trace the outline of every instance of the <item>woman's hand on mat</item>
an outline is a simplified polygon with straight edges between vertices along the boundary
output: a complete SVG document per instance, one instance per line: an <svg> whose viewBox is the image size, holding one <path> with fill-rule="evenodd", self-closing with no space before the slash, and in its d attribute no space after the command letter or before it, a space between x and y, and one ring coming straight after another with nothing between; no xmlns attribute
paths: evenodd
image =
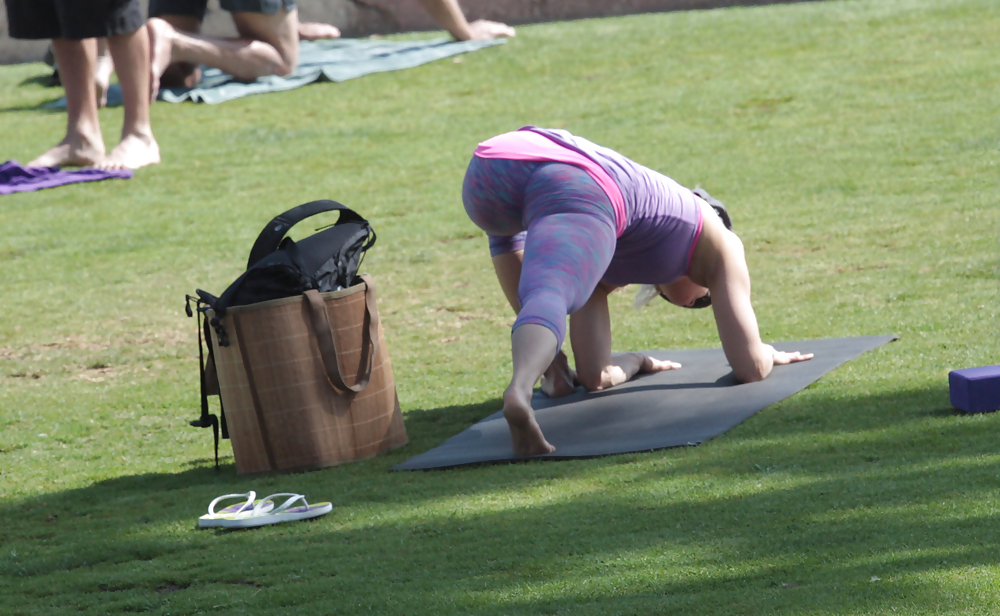
<svg viewBox="0 0 1000 616"><path fill-rule="evenodd" d="M639 369L639 374L653 373L670 370L678 369L683 366L679 363L667 360L660 360L640 354L639 354L642 358L642 363Z"/></svg>
<svg viewBox="0 0 1000 616"><path fill-rule="evenodd" d="M813 353L804 354L800 352L784 352L776 350L770 345L764 345L771 350L774 365L785 365L809 360L815 357Z"/></svg>

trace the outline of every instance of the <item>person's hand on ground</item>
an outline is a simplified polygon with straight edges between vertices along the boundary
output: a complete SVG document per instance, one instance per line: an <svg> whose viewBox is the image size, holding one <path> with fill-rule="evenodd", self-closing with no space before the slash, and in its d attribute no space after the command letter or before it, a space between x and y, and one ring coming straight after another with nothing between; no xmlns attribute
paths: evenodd
<svg viewBox="0 0 1000 616"><path fill-rule="evenodd" d="M640 374L653 373L670 370L678 369L683 366L679 363L666 360L658 360L648 356L643 356L643 360L640 366L639 371Z"/></svg>
<svg viewBox="0 0 1000 616"><path fill-rule="evenodd" d="M334 26L329 24L317 22L300 22L298 25L298 36L300 40L306 40L311 41L315 40L340 38L341 34L340 30Z"/></svg>
<svg viewBox="0 0 1000 616"><path fill-rule="evenodd" d="M471 40L485 40L503 37L516 37L516 32L513 28L503 23L485 20L480 19L470 23L469 28L471 35Z"/></svg>
<svg viewBox="0 0 1000 616"><path fill-rule="evenodd" d="M809 360L815 357L813 353L804 354L800 352L782 352L775 349L769 345L767 345L771 350L774 365L785 365Z"/></svg>

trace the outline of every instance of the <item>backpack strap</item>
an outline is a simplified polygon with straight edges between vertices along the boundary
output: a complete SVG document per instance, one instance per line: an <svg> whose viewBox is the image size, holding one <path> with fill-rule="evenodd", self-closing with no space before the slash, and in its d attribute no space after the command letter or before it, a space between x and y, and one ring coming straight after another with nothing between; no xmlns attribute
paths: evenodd
<svg viewBox="0 0 1000 616"><path fill-rule="evenodd" d="M258 236L251 250L247 265L248 269L263 258L277 250L282 240L291 228L303 220L320 213L332 211L340 211L340 216L336 224L343 222L354 221L366 223L368 222L353 210L335 201L329 200L317 200L300 205L277 216L268 223Z"/></svg>

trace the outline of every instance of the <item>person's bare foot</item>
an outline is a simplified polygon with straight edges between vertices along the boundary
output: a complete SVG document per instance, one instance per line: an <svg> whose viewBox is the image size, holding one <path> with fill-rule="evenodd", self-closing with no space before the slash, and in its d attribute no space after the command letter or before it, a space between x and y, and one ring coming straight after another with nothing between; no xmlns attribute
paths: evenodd
<svg viewBox="0 0 1000 616"><path fill-rule="evenodd" d="M298 25L298 36L300 40L310 40L331 39L340 38L341 34L340 30L334 26L329 24L316 22L300 22Z"/></svg>
<svg viewBox="0 0 1000 616"><path fill-rule="evenodd" d="M161 77L171 63L172 49L175 30L168 22L158 18L152 18L147 21L147 30L150 43L149 47L150 53L150 101L155 100L159 91Z"/></svg>
<svg viewBox="0 0 1000 616"><path fill-rule="evenodd" d="M79 135L68 135L58 144L27 164L26 167L40 167L89 166L95 164L103 158L105 150L102 138L99 133L94 136L86 137Z"/></svg>
<svg viewBox="0 0 1000 616"><path fill-rule="evenodd" d="M548 396L553 398L566 396L575 392L576 388L576 373L569 367L567 357L561 350L553 360L550 366L543 375L541 382L541 391Z"/></svg>
<svg viewBox="0 0 1000 616"><path fill-rule="evenodd" d="M503 413L510 429L515 457L527 457L541 455L554 452L556 448L547 442L537 422L529 400L523 400L512 390L508 388L504 393L503 398L504 404Z"/></svg>
<svg viewBox="0 0 1000 616"><path fill-rule="evenodd" d="M139 134L127 134L118 145L105 157L94 165L94 168L109 170L130 169L136 169L160 162L160 155L158 145L151 133L143 135Z"/></svg>
<svg viewBox="0 0 1000 616"><path fill-rule="evenodd" d="M94 73L94 82L98 108L104 108L107 104L107 96L110 85L111 75L114 71L114 65L111 56L106 52L98 55Z"/></svg>

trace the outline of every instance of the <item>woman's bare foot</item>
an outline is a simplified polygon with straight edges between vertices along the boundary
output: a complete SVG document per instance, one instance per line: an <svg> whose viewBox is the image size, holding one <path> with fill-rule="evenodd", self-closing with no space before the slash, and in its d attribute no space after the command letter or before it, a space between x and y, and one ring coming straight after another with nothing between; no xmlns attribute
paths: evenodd
<svg viewBox="0 0 1000 616"><path fill-rule="evenodd" d="M541 455L554 452L556 448L547 442L537 422L529 400L524 400L515 392L509 388L503 394L504 406L503 412L511 433L514 453L516 457L527 457Z"/></svg>
<svg viewBox="0 0 1000 616"><path fill-rule="evenodd" d="M310 40L331 39L340 38L341 34L340 30L334 26L329 24L316 22L300 22L298 25L298 36L300 40Z"/></svg>
<svg viewBox="0 0 1000 616"><path fill-rule="evenodd" d="M105 150L103 140L98 132L95 136L68 135L58 144L27 164L26 167L39 167L90 166L101 160L104 156Z"/></svg>
<svg viewBox="0 0 1000 616"><path fill-rule="evenodd" d="M147 23L147 30L149 38L150 62L150 101L155 100L159 90L161 77L171 63L173 41L175 34L174 28L164 20L157 18L150 18Z"/></svg>
<svg viewBox="0 0 1000 616"><path fill-rule="evenodd" d="M126 135L118 145L105 157L94 165L95 168L108 170L129 169L136 169L160 162L160 155L158 145L151 133L146 135L134 134Z"/></svg>
<svg viewBox="0 0 1000 616"><path fill-rule="evenodd" d="M575 392L576 388L576 376L575 371L570 368L565 354L561 350L553 360L551 364L542 377L541 384L541 390L548 396L554 398L566 396Z"/></svg>

